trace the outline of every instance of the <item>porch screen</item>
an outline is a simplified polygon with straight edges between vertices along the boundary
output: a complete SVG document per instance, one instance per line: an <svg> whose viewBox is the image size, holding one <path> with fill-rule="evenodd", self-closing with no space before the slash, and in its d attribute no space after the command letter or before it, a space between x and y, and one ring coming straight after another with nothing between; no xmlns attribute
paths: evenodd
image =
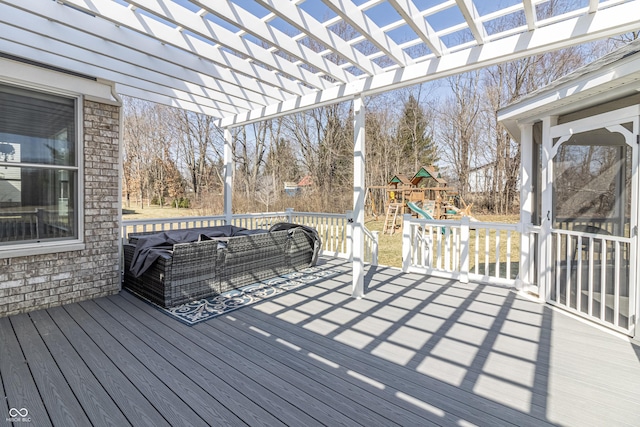
<svg viewBox="0 0 640 427"><path fill-rule="evenodd" d="M590 232L601 233L624 237L629 237L630 231L632 151L625 143L624 138L620 133L610 132L604 128L574 135L560 147L553 162L554 180L554 227L561 229L579 229L583 232L586 226Z"/></svg>
<svg viewBox="0 0 640 427"><path fill-rule="evenodd" d="M76 99L0 84L0 247L18 243L32 243L77 238L77 190L78 172L76 150Z"/></svg>

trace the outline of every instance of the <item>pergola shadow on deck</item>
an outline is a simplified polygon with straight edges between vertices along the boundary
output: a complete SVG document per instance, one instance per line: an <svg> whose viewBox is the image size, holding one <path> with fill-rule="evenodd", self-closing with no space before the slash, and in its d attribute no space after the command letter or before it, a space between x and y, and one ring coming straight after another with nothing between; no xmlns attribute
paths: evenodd
<svg viewBox="0 0 640 427"><path fill-rule="evenodd" d="M26 410L33 425L174 425L280 425L303 426L322 425L411 426L442 425L520 426L561 425L640 425L640 349L621 338L500 287L455 282L400 272L393 268L371 267L367 270L367 298L357 300L350 297L352 280L348 262L323 259L345 273L191 327L181 324L128 293L0 319L0 384L7 401L0 406L0 422Z"/></svg>

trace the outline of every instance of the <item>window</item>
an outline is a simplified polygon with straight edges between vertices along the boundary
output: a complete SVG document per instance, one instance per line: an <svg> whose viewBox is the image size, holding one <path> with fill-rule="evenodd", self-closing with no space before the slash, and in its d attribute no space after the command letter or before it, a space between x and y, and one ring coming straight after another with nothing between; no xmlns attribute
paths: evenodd
<svg viewBox="0 0 640 427"><path fill-rule="evenodd" d="M0 84L0 249L19 244L55 242L78 239L78 181L79 177L77 140L78 128L76 98L56 95Z"/></svg>

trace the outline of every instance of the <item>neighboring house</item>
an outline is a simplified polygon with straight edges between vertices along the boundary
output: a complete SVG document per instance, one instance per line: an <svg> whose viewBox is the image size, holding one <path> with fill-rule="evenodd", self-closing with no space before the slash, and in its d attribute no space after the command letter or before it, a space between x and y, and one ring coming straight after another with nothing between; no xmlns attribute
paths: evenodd
<svg viewBox="0 0 640 427"><path fill-rule="evenodd" d="M284 182L284 189L285 193L289 196L295 196L309 189L313 186L313 182L311 177L312 176L308 175L304 177L298 182Z"/></svg>
<svg viewBox="0 0 640 427"><path fill-rule="evenodd" d="M481 166L470 169L468 177L468 194L482 194L490 191L492 186L494 173L495 161Z"/></svg>
<svg viewBox="0 0 640 427"><path fill-rule="evenodd" d="M300 180L297 185L298 187L299 188L303 190L311 188L313 185L313 181L311 175L307 175Z"/></svg>
<svg viewBox="0 0 640 427"><path fill-rule="evenodd" d="M284 189L285 193L289 196L295 196L298 194L299 190L298 184L295 182L284 182Z"/></svg>
<svg viewBox="0 0 640 427"><path fill-rule="evenodd" d="M114 97L111 84L43 66L0 58L0 172L0 312L1 316L117 293L120 288L119 254L120 180L120 101Z"/></svg>

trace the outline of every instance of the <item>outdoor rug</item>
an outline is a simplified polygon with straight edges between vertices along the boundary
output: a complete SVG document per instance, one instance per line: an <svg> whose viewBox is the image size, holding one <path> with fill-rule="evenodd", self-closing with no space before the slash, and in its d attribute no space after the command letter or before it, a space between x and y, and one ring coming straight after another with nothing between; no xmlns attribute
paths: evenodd
<svg viewBox="0 0 640 427"><path fill-rule="evenodd" d="M307 268L236 289L211 297L193 301L171 308L164 308L131 291L127 290L169 316L183 323L191 326L230 312L256 303L291 290L299 288L343 273L343 271L324 265Z"/></svg>

